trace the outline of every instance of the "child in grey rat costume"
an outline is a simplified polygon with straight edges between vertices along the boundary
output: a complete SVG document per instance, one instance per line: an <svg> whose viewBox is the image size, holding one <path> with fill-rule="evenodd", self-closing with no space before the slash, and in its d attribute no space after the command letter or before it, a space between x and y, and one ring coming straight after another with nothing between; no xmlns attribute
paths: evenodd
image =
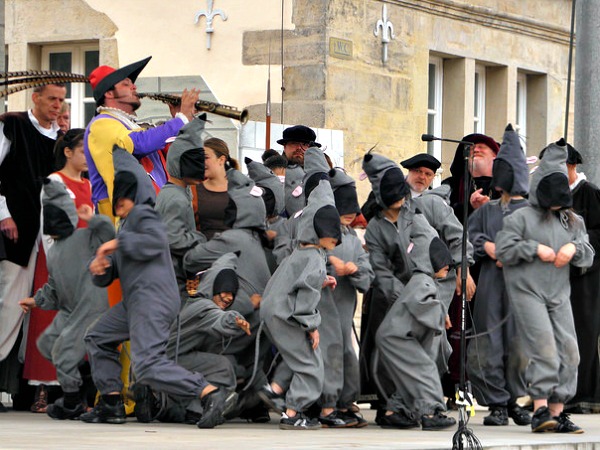
<svg viewBox="0 0 600 450"><path fill-rule="evenodd" d="M311 429L321 427L317 419L308 419L303 412L320 397L323 385L323 361L318 343L320 316L317 306L321 298L321 291L325 283L329 281L326 272L326 255L321 243L323 239L329 238L339 242L341 235L339 217L334 205L334 198L328 181L322 180L309 196L308 204L301 214L298 229L298 246L289 257L282 262L267 285L260 311L267 335L279 350L284 362L293 374L286 396L286 412L281 415L280 428L287 429ZM308 340L309 335L313 342Z"/></svg>
<svg viewBox="0 0 600 450"><path fill-rule="evenodd" d="M533 432L550 431L572 433L582 433L581 429L570 421L568 415L563 412L564 404L575 394L579 356L570 300L569 263L577 267L589 267L593 261L594 251L589 242L583 220L569 209L572 204L566 168L567 148L562 140L547 147L543 159L531 178L529 200L531 204L518 210L505 218L502 229L496 236L496 257L502 263L506 287L517 324L517 331L523 340L525 353L531 362L527 370L528 391L535 405L531 425Z"/></svg>
<svg viewBox="0 0 600 450"><path fill-rule="evenodd" d="M374 278L374 273L371 266L368 253L364 250L361 241L349 225L342 224L342 242L332 250L328 251L328 258L330 262L337 257L336 264L328 264L328 272L337 279L337 285L333 292L328 289L322 291L333 297L334 312L339 319L342 340L341 350L342 360L341 364L343 371L341 388L337 393L337 414L356 421L356 427L362 427L367 425L367 421L351 409L352 404L358 400L360 385L360 374L357 355L353 344L354 316L357 305L357 291L364 293L368 290ZM336 207L341 218L351 222L360 211L355 185L355 181L342 170L332 168L329 172L330 183L333 189ZM339 342L335 342L331 349L332 352L339 348Z"/></svg>
<svg viewBox="0 0 600 450"><path fill-rule="evenodd" d="M44 233L53 236L55 241L48 253L49 281L35 293L33 305L44 309L59 311L52 322L37 340L37 345L42 355L54 364L64 396L48 407L47 413L50 417L61 420L77 418L86 410L78 391L83 382L78 368L85 358L86 352L83 338L88 327L109 308L106 289L94 286L86 265L101 244L114 238L115 233L113 224L106 216L92 215L87 228L76 229L79 218L73 201L63 183L49 179L45 179L42 198L44 221Z"/></svg>
<svg viewBox="0 0 600 450"><path fill-rule="evenodd" d="M403 203L409 191L401 171L394 162L381 155L369 153L364 157L363 168L370 180L376 201L383 210L369 222L365 236L375 276L375 284L390 306L376 332L375 341L388 375L393 383L396 392L388 400L385 414L379 410L377 421L382 427L407 428L418 426L419 422L412 413L420 414L423 429L441 429L453 425L454 420L444 415L445 407L441 385L434 357L435 336L441 334L444 326L445 309L439 299L438 285L432 279L433 273L429 255L437 254L440 250L430 251L431 242L436 238L434 247L445 250L444 266L454 264L449 251L423 216L405 207ZM378 304L377 308L384 308L388 305ZM417 252L409 257L408 251Z"/></svg>
<svg viewBox="0 0 600 450"><path fill-rule="evenodd" d="M227 171L229 203L225 212L225 222L231 228L215 236L208 242L199 244L185 254L184 265L187 272L194 274L211 266L218 258L227 253L239 252L237 267L237 273L240 287L233 304L232 309L243 315L250 324L253 331L258 328L260 321L258 309L262 294L271 276L264 250L267 241L265 233L265 224L266 212L265 205L261 197L263 192L252 180L237 170L231 169ZM255 361L255 333L249 336L244 334L231 339L224 354L229 355L234 364L238 378L250 379ZM252 381L258 387L266 383L266 377L261 369ZM267 350L266 346L260 352Z"/></svg>
<svg viewBox="0 0 600 450"><path fill-rule="evenodd" d="M304 157L304 177L301 181L302 193L302 199L306 202L311 192L319 183L322 178L329 172L330 168L321 149L317 147L311 147L306 150ZM297 231L301 208L285 221L283 226L279 228L279 232L274 241L274 245L273 254L279 264L294 251L297 245Z"/></svg>
<svg viewBox="0 0 600 450"><path fill-rule="evenodd" d="M187 276L183 267L183 258L186 252L198 244L206 241L206 237L196 229L192 204L192 196L189 185L201 182L204 178L204 155L202 133L204 129L204 120L196 118L184 126L179 132L174 142L170 145L167 157L167 171L170 179L162 188L157 197L155 208L167 226L167 235L172 259L181 298L182 306L187 298L186 283Z"/></svg>
<svg viewBox="0 0 600 450"><path fill-rule="evenodd" d="M125 423L125 411L120 395L122 386L118 347L123 342L129 339L131 343L131 362L137 382L149 385L154 390L191 398L202 398L204 413L197 425L201 428L211 428L221 423L227 400L230 396L225 390L209 384L201 373L191 372L176 364L166 356L166 346L170 328L180 309L180 299L168 245L166 228L154 209L155 193L148 175L133 156L116 145L112 152L115 171L113 202L113 211L126 200L133 202L133 207L122 215L116 242L110 241L98 249L95 259L90 263L94 283L99 286L107 286L116 278L120 279L124 300L109 310L89 329L85 339L91 366L93 379L101 394L101 399L94 409L80 416L85 423Z"/></svg>
<svg viewBox="0 0 600 450"><path fill-rule="evenodd" d="M508 425L508 417L512 418L518 426L531 424L530 414L516 403L517 398L526 395L525 370L527 363L515 325L515 320L506 291L503 276L503 270L497 263L494 252L494 241L506 217L529 204L525 198L529 191L529 171L524 153L519 141L519 137L509 124L505 131L502 144L493 165L492 187L502 191L502 198L492 200L474 211L468 221L469 237L475 250L475 257L481 264L478 289L475 298L472 321L475 335L467 350L467 373L472 384L475 397L480 405L489 406L490 414L484 418L483 424L494 426Z"/></svg>
<svg viewBox="0 0 600 450"><path fill-rule="evenodd" d="M248 170L248 175L263 191L262 197L265 204L267 233L271 242L269 246L265 248L265 252L270 269L272 274L276 270L277 264L272 247L273 235L276 237L285 232L285 220L280 214L284 213L285 207L285 202L284 185L280 180L269 168L262 164L245 157L246 166Z"/></svg>
<svg viewBox="0 0 600 450"><path fill-rule="evenodd" d="M239 284L235 273L237 257L234 253L227 253L221 257L204 273L196 295L188 298L180 313L180 324L173 324L167 345L167 356L188 370L203 373L208 382L230 391L236 389L236 376L233 366L227 357L220 354L227 340L244 333L238 324L238 319L245 321L239 312L224 310L212 300L223 292L231 293L235 297ZM146 422L156 419L165 422L170 422L195 424L201 418L203 411L200 399L196 398L168 395L162 392L152 393L157 399L152 405L153 411Z"/></svg>

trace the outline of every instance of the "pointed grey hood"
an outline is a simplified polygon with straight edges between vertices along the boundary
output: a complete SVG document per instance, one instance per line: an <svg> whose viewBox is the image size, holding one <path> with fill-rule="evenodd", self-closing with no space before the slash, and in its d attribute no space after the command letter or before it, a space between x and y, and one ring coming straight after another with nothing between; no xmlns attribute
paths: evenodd
<svg viewBox="0 0 600 450"><path fill-rule="evenodd" d="M305 172L304 181L306 184L306 180L313 175L320 172L325 173L329 172L330 168L322 150L316 147L311 147L306 150L304 157L304 170Z"/></svg>
<svg viewBox="0 0 600 450"><path fill-rule="evenodd" d="M532 175L531 178L529 200L531 205L540 206L538 187L543 180L551 175L562 174L567 181L568 187L568 176L566 162L568 153L564 141L562 140L551 144L544 149L544 153L539 165Z"/></svg>
<svg viewBox="0 0 600 450"><path fill-rule="evenodd" d="M66 187L62 182L48 178L44 180L42 199L44 222L43 228L45 234L66 237L72 233L76 228L79 220L75 204Z"/></svg>
<svg viewBox="0 0 600 450"><path fill-rule="evenodd" d="M362 168L367 175L372 186L372 191L379 206L383 208L387 208L392 204L409 194L410 190L405 181L405 177L397 164L388 158L378 154L372 153L367 153L363 159Z"/></svg>
<svg viewBox="0 0 600 450"><path fill-rule="evenodd" d="M529 191L529 168L528 168L525 155L520 143L519 137L510 124L506 128L503 137L503 141L501 145L499 153L493 163L493 173L492 186L497 187L512 195L527 195Z"/></svg>
<svg viewBox="0 0 600 450"><path fill-rule="evenodd" d="M318 185L313 191L309 197L307 205L302 211L298 226L298 242L302 243L319 244L319 238L315 229L315 216L320 209L328 206L335 208L335 204L333 192L328 180L321 180Z"/></svg>
<svg viewBox="0 0 600 450"><path fill-rule="evenodd" d="M329 179L334 195L336 207L340 215L351 214L353 213L360 214L360 208L356 191L356 184L353 178L348 175L341 169L337 168L334 168L329 171Z"/></svg>
<svg viewBox="0 0 600 450"><path fill-rule="evenodd" d="M204 172L204 154L203 147L204 141L202 137L205 127L205 121L198 118L195 118L179 130L179 132L176 138L169 147L167 158L167 172L173 177L180 179L184 178L182 163L182 157L184 153L192 151L194 154L194 159L200 159L195 163L200 166ZM187 158L183 157L183 164ZM203 172L202 177L198 179L204 179Z"/></svg>
<svg viewBox="0 0 600 450"><path fill-rule="evenodd" d="M235 220L231 226L232 228L265 229L266 215L265 205L262 196L263 191L255 185L254 181L239 171L234 169L229 169L226 174L228 182L228 193L230 200L230 204L227 208L226 215L234 213L231 209L235 209ZM232 201L235 206L231 205Z"/></svg>
<svg viewBox="0 0 600 450"><path fill-rule="evenodd" d="M213 287L216 277L222 270L229 269L236 271L237 267L238 257L235 253L231 252L225 254L220 257L201 275L198 290L197 298L212 299L213 297Z"/></svg>
<svg viewBox="0 0 600 450"><path fill-rule="evenodd" d="M113 186L113 192L117 188L116 183L119 174L129 174L135 178L136 186L136 192L134 200L135 205L148 204L154 207L156 195L152 182L149 176L137 159L124 149L115 145L113 148L113 161L115 173L115 186ZM116 200L113 195L113 203Z"/></svg>
<svg viewBox="0 0 600 450"><path fill-rule="evenodd" d="M247 158L246 157L245 161L249 177L255 182L257 186L271 190L275 199L275 207L277 216L285 210L285 197L284 186L276 175L268 168L264 165Z"/></svg>
<svg viewBox="0 0 600 450"><path fill-rule="evenodd" d="M411 230L411 243L407 252L412 265L413 271L420 272L432 276L439 270L446 265L451 266L453 263L452 256L448 248L444 242L440 240L434 229L428 226L413 226Z"/></svg>

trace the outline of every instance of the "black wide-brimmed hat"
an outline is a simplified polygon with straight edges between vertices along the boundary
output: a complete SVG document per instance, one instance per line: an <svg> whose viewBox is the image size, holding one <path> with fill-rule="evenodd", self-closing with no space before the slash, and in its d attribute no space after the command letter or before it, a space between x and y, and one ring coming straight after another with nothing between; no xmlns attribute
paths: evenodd
<svg viewBox="0 0 600 450"><path fill-rule="evenodd" d="M128 78L134 83L151 58L151 56L118 69L106 65L100 66L95 69L90 73L89 78L91 86L92 86L94 99L98 102L106 92L116 84Z"/></svg>
<svg viewBox="0 0 600 450"><path fill-rule="evenodd" d="M310 144L312 146L317 147L321 147L321 144L315 142L316 136L315 132L310 128L303 125L297 125L284 129L282 138L276 142L281 145L284 145L289 142L298 142Z"/></svg>
<svg viewBox="0 0 600 450"><path fill-rule="evenodd" d="M399 163L406 169L416 169L422 167L428 168L434 172L438 170L441 165L440 161L431 155L426 153L422 153L414 156Z"/></svg>

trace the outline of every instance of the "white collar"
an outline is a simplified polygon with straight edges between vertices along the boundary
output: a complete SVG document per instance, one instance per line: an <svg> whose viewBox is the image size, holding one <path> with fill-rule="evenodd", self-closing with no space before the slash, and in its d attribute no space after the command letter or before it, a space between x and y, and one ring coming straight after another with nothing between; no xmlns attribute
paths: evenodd
<svg viewBox="0 0 600 450"><path fill-rule="evenodd" d="M103 106L99 106L96 111L100 114L107 114L112 115L121 120L129 124L129 128L134 128L138 127L137 120L139 119L135 115L127 113L121 109L110 107Z"/></svg>
<svg viewBox="0 0 600 450"><path fill-rule="evenodd" d="M58 133L60 129L56 121L53 121L50 128L46 128L42 127L38 120L34 115L31 109L28 112L28 116L30 120L36 129L43 135L52 139L56 140Z"/></svg>
<svg viewBox="0 0 600 450"><path fill-rule="evenodd" d="M578 174L577 172L577 177L575 181L569 186L571 191L573 191L581 182L586 180L587 179L584 173L580 172Z"/></svg>

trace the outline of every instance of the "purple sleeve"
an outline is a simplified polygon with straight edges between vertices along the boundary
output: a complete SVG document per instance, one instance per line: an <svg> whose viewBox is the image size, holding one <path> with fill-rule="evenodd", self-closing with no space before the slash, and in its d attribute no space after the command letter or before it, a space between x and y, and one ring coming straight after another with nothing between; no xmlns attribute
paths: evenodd
<svg viewBox="0 0 600 450"><path fill-rule="evenodd" d="M147 155L164 147L167 139L177 135L180 129L184 126L184 122L179 118L176 117L155 128L139 131L132 131L129 135L134 145L133 155L140 157Z"/></svg>

